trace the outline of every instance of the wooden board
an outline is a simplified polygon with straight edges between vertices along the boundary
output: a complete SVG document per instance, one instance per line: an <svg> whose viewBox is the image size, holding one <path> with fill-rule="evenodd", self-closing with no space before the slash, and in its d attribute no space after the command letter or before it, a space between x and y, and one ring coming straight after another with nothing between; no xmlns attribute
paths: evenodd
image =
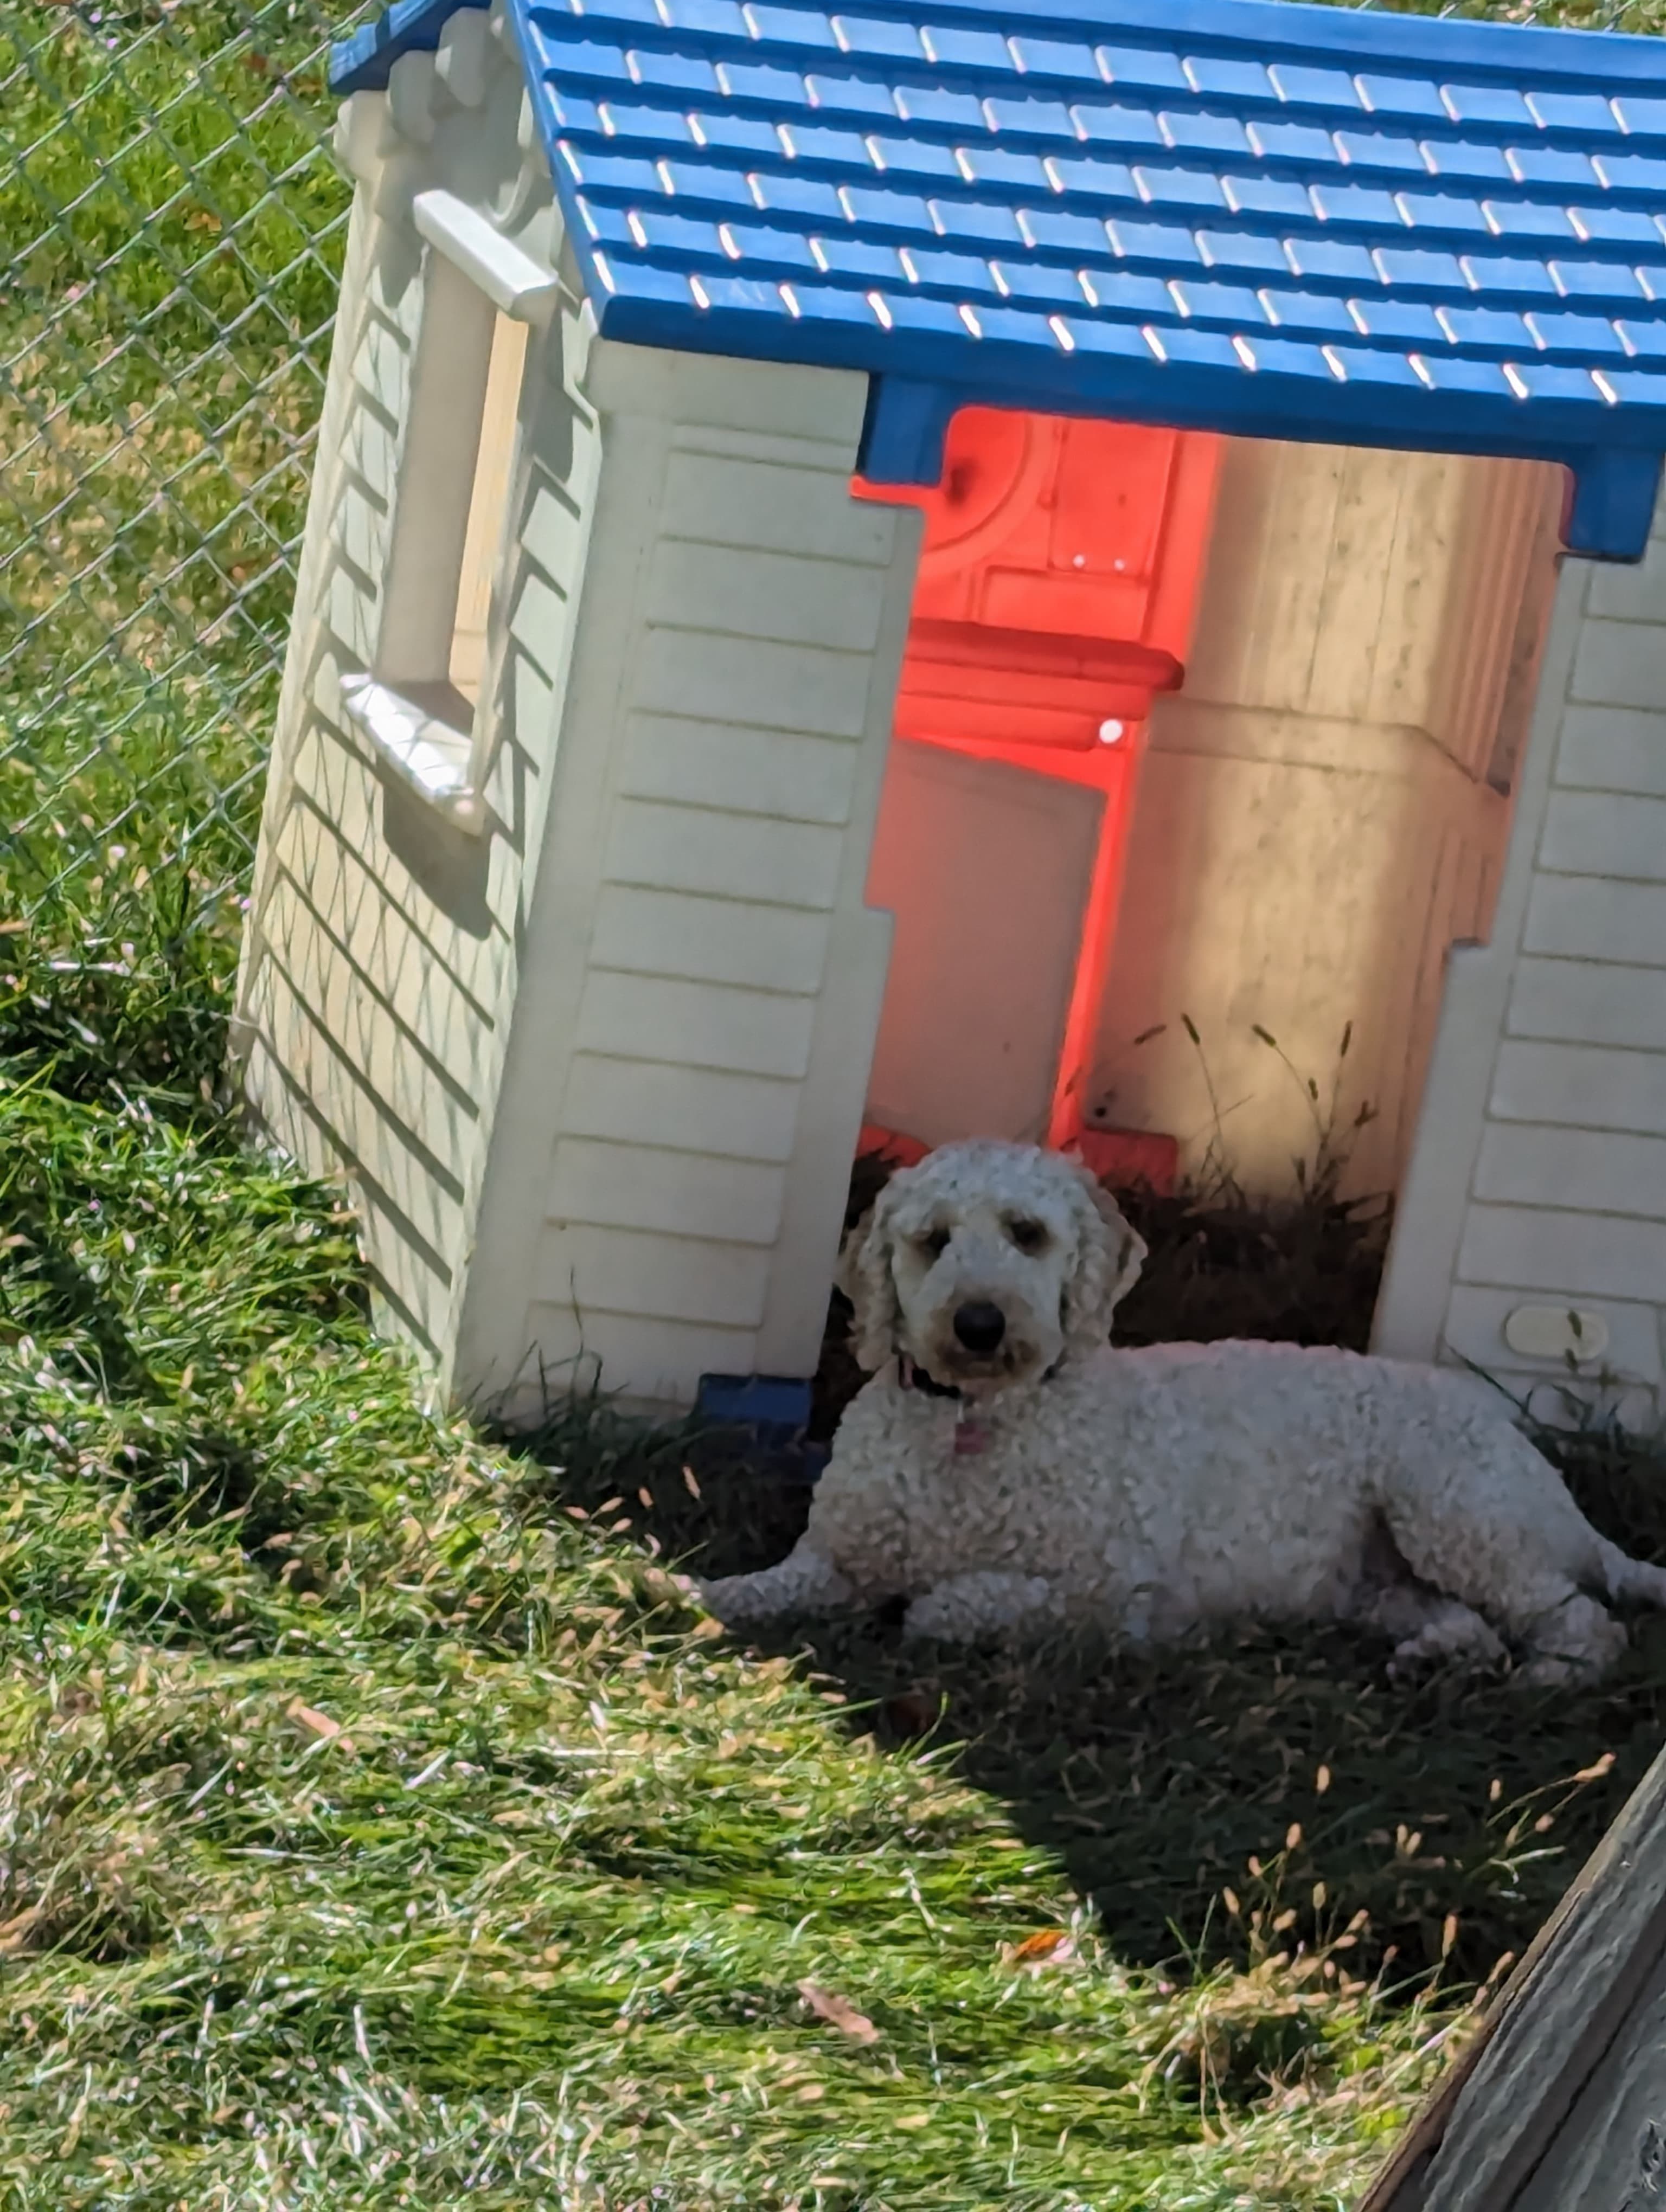
<svg viewBox="0 0 1666 2212"><path fill-rule="evenodd" d="M1359 2206L1359 2212L1646 2212L1666 2201L1666 1753L1662 1753L1530 1948L1448 2080Z"/></svg>

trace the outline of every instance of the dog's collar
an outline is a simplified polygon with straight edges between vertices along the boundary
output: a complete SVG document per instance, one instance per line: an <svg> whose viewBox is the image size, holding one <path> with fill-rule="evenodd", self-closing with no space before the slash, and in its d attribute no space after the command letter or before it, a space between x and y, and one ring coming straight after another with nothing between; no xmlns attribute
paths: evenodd
<svg viewBox="0 0 1666 2212"><path fill-rule="evenodd" d="M900 1388L935 1398L959 1401L964 1395L959 1388L939 1383L905 1353L898 1353L897 1376ZM1044 1383L1055 1379L1066 1362L1063 1354L1039 1379Z"/></svg>
<svg viewBox="0 0 1666 2212"><path fill-rule="evenodd" d="M959 1401L964 1395L958 1387L939 1384L904 1353L898 1353L898 1382L904 1390L913 1390L934 1398Z"/></svg>

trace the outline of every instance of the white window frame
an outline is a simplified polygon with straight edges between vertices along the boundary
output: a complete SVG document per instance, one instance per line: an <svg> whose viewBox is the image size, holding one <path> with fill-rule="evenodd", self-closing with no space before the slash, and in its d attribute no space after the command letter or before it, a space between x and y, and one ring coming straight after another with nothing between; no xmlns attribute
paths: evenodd
<svg viewBox="0 0 1666 2212"><path fill-rule="evenodd" d="M478 836L489 821L483 793L489 709L490 661L477 701L471 702L453 681L453 652L497 319L542 328L555 309L558 281L475 210L451 193L435 189L416 196L412 214L423 241L423 303L399 449L378 634L370 670L343 678L341 696L347 715L406 781L461 830ZM519 459L518 435L504 516L498 527L494 573L501 568Z"/></svg>

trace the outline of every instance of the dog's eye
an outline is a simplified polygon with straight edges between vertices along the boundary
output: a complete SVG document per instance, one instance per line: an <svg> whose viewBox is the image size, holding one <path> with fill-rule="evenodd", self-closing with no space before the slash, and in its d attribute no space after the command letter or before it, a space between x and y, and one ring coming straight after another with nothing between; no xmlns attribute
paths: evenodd
<svg viewBox="0 0 1666 2212"><path fill-rule="evenodd" d="M934 1226L921 1232L915 1240L921 1251L934 1260L945 1251L950 1241L950 1231L945 1227Z"/></svg>
<svg viewBox="0 0 1666 2212"><path fill-rule="evenodd" d="M1045 1247L1049 1240L1049 1232L1043 1224L1031 1219L1018 1218L1009 1220L1006 1224L1008 1236L1018 1249L1027 1255L1036 1254Z"/></svg>

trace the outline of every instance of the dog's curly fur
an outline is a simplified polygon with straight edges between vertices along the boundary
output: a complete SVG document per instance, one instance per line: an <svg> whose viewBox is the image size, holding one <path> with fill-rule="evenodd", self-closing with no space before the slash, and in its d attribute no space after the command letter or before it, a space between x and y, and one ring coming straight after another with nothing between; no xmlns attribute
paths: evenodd
<svg viewBox="0 0 1666 2212"><path fill-rule="evenodd" d="M845 1413L802 1540L776 1567L707 1585L710 1609L731 1624L903 1597L910 1632L957 1639L1082 1621L1134 1638L1167 1638L1224 1620L1365 1620L1395 1637L1398 1664L1438 1656L1497 1662L1512 1646L1526 1680L1596 1676L1625 1648L1625 1632L1602 1600L1666 1603L1666 1571L1632 1560L1594 1529L1489 1387L1474 1377L1335 1350L1237 1341L1116 1352L1107 1342L1115 1306L1137 1277L1145 1246L1081 1165L1040 1148L980 1140L948 1146L895 1176L845 1243L839 1284L853 1303L855 1353L872 1377Z"/></svg>

